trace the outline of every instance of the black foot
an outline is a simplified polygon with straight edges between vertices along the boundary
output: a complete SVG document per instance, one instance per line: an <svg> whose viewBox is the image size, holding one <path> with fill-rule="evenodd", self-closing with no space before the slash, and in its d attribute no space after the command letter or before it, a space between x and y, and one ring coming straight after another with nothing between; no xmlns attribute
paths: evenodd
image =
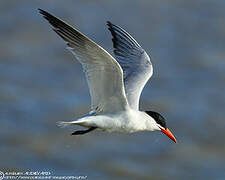
<svg viewBox="0 0 225 180"><path fill-rule="evenodd" d="M86 130L81 130L73 132L71 135L80 135L85 134L92 131L96 129L96 127L92 127Z"/></svg>

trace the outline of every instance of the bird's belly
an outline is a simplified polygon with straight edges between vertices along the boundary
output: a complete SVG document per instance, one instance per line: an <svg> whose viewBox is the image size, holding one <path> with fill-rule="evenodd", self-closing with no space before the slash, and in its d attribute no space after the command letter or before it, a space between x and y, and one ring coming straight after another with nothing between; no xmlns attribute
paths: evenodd
<svg viewBox="0 0 225 180"><path fill-rule="evenodd" d="M130 131L128 127L121 121L117 119L108 119L108 118L104 120L104 123L99 122L96 124L99 128L100 129L107 132L124 133L129 133Z"/></svg>
<svg viewBox="0 0 225 180"><path fill-rule="evenodd" d="M99 118L99 121L96 120L97 125L101 130L109 132L124 133L131 133L139 131L141 131L141 130L137 125L137 124L132 117L131 118L129 114L120 114L120 115L109 117L109 116L101 118L101 121Z"/></svg>
<svg viewBox="0 0 225 180"><path fill-rule="evenodd" d="M112 127L102 128L102 130L110 133L130 133L137 132L132 128L130 128L122 126L114 126Z"/></svg>
<svg viewBox="0 0 225 180"><path fill-rule="evenodd" d="M85 119L84 121L87 127L96 127L101 130L109 132L129 133L131 133L145 130L144 127L143 121L140 121L141 118L139 116L137 112L131 111L124 111L113 114L106 114L89 116L84 118Z"/></svg>

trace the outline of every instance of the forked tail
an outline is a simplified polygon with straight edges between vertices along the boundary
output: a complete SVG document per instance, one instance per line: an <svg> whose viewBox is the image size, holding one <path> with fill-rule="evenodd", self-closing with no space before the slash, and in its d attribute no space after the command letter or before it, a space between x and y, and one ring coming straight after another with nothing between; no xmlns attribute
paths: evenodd
<svg viewBox="0 0 225 180"><path fill-rule="evenodd" d="M67 127L75 123L71 122L61 121L59 121L56 123L58 127L63 128Z"/></svg>
<svg viewBox="0 0 225 180"><path fill-rule="evenodd" d="M62 128L67 127L72 125L76 125L85 126L86 122L84 119L76 119L78 120L68 121L59 121L57 122L57 126L61 127Z"/></svg>
<svg viewBox="0 0 225 180"><path fill-rule="evenodd" d="M79 125L84 126L86 127L84 123L84 121L80 120L75 120L77 121L72 121L68 122L64 121L59 121L57 122L57 126L61 127L62 128L72 125ZM79 130L72 133L71 135L80 135L85 134L92 131L96 129L98 127L94 127L90 126L87 130Z"/></svg>

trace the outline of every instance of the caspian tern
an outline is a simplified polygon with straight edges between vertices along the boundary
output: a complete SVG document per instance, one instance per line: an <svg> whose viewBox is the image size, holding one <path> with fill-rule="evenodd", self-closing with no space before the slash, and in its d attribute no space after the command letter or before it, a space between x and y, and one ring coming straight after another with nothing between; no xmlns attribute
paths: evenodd
<svg viewBox="0 0 225 180"><path fill-rule="evenodd" d="M115 25L110 22L107 22L108 28L113 36L112 41L113 41L114 53L117 59L114 59L107 51L83 34L74 28L58 18L43 10L39 9L40 14L51 24L54 31L67 43L68 47L67 47L81 64L85 73L88 84L91 97L91 111L79 119L68 122L60 121L59 125L64 127L70 125L78 125L89 128L86 130L81 130L73 132L72 135L78 135L87 133L96 129L98 129L109 132L113 132L132 133L142 131L154 131L158 130L164 133L172 140L176 143L176 139L167 127L164 117L155 111L139 111L139 99L142 91L145 85L153 73L153 68L149 57L145 51L130 34L120 27Z"/></svg>

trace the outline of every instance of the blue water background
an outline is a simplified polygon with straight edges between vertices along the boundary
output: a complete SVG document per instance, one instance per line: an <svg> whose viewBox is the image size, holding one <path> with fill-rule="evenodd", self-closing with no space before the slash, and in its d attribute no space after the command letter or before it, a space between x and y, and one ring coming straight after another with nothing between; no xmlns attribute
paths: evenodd
<svg viewBox="0 0 225 180"><path fill-rule="evenodd" d="M55 175L87 175L89 179L184 179L212 179L221 180L225 179L225 49L225 1L219 0L195 0L155 1L141 0L137 1L123 0L85 0L49 1L1 0L0 5L0 171L6 172L13 171L49 171ZM71 120L89 111L90 105L90 98L86 81L80 65L69 52L65 49L66 45L51 29L49 25L38 13L37 8L41 8L50 12L73 25L103 47L112 54L112 48L111 35L106 26L106 21L109 20L129 31L150 55L154 68L154 74L143 90L140 106L142 110L154 110L160 112L166 117L168 126L177 138L179 144L175 144L159 132L145 132L128 135L124 134L109 134L102 132L94 132L80 137L71 137L70 133L76 128L61 129L56 126L56 122L60 120Z"/></svg>

